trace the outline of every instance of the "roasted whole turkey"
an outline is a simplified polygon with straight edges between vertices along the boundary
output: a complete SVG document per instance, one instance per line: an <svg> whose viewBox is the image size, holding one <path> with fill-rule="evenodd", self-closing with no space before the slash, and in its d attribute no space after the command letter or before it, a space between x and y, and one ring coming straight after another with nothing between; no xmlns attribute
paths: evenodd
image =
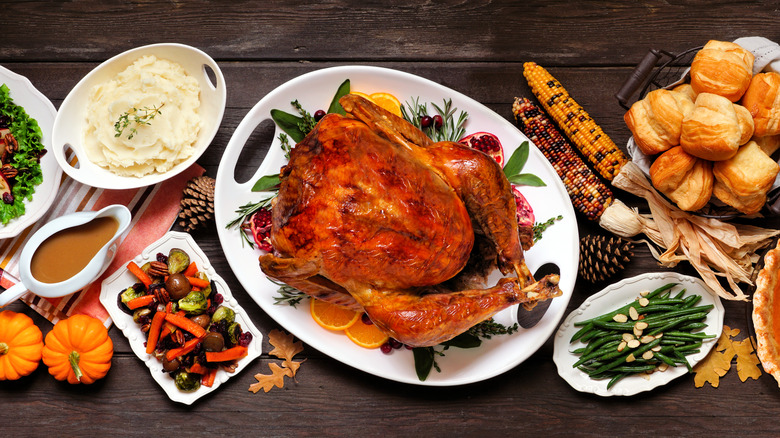
<svg viewBox="0 0 780 438"><path fill-rule="evenodd" d="M511 187L498 164L488 155L455 142L434 142L411 124L357 95L348 95L339 100L348 115L327 114L306 137L291 150L289 163L280 170L281 186L272 206L272 230L270 238L275 252L260 256L260 266L265 274L320 299L366 312L375 325L397 340L411 346L430 346L446 341L513 304L523 303L527 306L561 294L556 274L535 282L524 261L516 216L516 206ZM504 275L493 288L484 286L487 275L497 267Z"/></svg>

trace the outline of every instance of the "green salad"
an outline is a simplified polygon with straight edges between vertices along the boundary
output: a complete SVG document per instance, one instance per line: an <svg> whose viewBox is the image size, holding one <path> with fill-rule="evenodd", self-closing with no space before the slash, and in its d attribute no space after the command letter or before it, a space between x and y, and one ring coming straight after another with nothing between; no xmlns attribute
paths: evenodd
<svg viewBox="0 0 780 438"><path fill-rule="evenodd" d="M43 181L40 159L46 152L42 142L42 133L37 121L29 116L21 106L14 104L9 92L8 86L3 83L0 87L0 166L0 210L0 222L5 225L11 220L24 214L25 210L24 200L31 200L35 191L35 187Z"/></svg>

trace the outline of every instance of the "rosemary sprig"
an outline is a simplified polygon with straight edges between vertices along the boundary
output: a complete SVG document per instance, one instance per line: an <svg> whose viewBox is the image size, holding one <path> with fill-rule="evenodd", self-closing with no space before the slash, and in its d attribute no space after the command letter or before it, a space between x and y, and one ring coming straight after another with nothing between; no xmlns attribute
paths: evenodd
<svg viewBox="0 0 780 438"><path fill-rule="evenodd" d="M263 208L270 206L272 200L275 196L275 195L261 200L256 203L248 203L241 206L235 211L239 215L225 226L228 229L242 225L249 220L249 219L254 213ZM249 244L250 248L254 248L254 242L252 236L249 236L245 227L241 226L240 229L240 233L243 240L242 243L245 242Z"/></svg>
<svg viewBox="0 0 780 438"><path fill-rule="evenodd" d="M429 115L426 103L419 103L419 98L413 98L411 102L407 102L401 106L402 117L421 130L434 141L457 141L464 137L465 131L465 123L468 118L468 112L461 111L456 120L455 115L457 109L453 107L451 99L445 99L441 107L435 104L431 103L437 114L442 117L442 126L438 129L432 124L426 127L422 127L422 118Z"/></svg>
<svg viewBox="0 0 780 438"><path fill-rule="evenodd" d="M128 140L131 140L138 131L135 127L129 125L134 124L135 126L146 125L151 125L151 120L155 118L158 115L162 114L161 109L165 104L163 101L158 108L158 106L154 106L150 108L146 106L140 109L134 107L120 115L114 125L115 133L115 137L120 137L123 133L125 129L129 127L129 131Z"/></svg>
<svg viewBox="0 0 780 438"><path fill-rule="evenodd" d="M280 295L272 297L275 305L288 305L294 308L299 304L300 304L303 299L308 298L308 295L289 285L270 279L270 281L279 286L277 293Z"/></svg>

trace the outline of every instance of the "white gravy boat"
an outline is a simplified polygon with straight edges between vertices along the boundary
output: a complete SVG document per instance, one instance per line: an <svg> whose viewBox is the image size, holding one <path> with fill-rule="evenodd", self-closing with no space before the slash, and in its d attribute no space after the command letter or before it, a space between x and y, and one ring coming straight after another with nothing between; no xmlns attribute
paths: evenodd
<svg viewBox="0 0 780 438"><path fill-rule="evenodd" d="M20 282L0 294L0 308L16 300L28 291L42 297L51 298L62 297L77 292L99 277L109 265L116 253L119 239L131 223L131 213L125 206L116 204L108 206L98 211L85 211L73 213L54 219L39 229L28 241L22 250L19 262ZM31 262L34 253L47 238L62 230L85 224L99 217L113 217L118 223L118 228L112 237L101 248L85 267L75 275L63 281L55 283L45 283L38 280L31 274Z"/></svg>

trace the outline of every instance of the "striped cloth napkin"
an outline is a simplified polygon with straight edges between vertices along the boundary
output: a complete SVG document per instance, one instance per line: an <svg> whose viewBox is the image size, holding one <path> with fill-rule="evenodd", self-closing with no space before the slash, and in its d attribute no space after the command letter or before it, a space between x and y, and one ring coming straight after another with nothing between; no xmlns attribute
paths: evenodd
<svg viewBox="0 0 780 438"><path fill-rule="evenodd" d="M179 213L182 193L189 179L204 174L204 169L195 164L183 172L158 184L137 189L119 190L105 190L84 185L64 175L59 191L59 199L41 219L14 238L0 241L0 287L8 288L18 282L19 272L18 262L22 247L36 230L54 218L77 211L95 211L112 204L126 205L132 213L131 224L112 262L101 277L80 291L61 298L42 298L28 292L20 299L53 323L74 314L85 314L100 319L107 328L112 324L111 318L99 300L101 282L128 261L140 254L143 249L160 238L171 228Z"/></svg>

